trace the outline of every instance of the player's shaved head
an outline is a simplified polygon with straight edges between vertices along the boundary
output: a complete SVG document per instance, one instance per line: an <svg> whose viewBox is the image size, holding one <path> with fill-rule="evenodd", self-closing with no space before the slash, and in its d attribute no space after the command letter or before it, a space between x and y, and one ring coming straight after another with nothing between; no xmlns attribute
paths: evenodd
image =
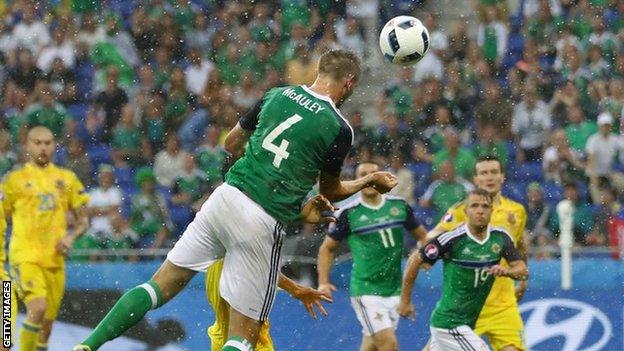
<svg viewBox="0 0 624 351"><path fill-rule="evenodd" d="M319 61L318 68L319 75L331 78L335 80L341 80L351 78L358 82L361 70L360 61L354 53L346 50L329 50L322 55Z"/></svg>
<svg viewBox="0 0 624 351"><path fill-rule="evenodd" d="M37 126L29 129L27 136L27 143L26 147L28 156L32 162L41 167L44 167L50 163L55 150L55 141L54 136L50 129L42 126Z"/></svg>

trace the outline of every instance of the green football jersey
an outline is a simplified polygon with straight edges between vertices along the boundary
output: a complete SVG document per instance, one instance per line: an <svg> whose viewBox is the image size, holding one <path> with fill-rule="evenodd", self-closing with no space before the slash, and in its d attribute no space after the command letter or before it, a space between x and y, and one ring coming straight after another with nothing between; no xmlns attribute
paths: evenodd
<svg viewBox="0 0 624 351"><path fill-rule="evenodd" d="M414 216L412 209L403 199L384 195L381 203L377 206L372 206L364 203L360 198L342 207L334 228L329 232L329 236L338 241L346 239L352 254L353 261L350 285L350 296L374 295L381 296L395 296L400 294L402 281L401 266L401 261L403 253L403 239L405 230L412 230L420 225Z"/></svg>
<svg viewBox="0 0 624 351"><path fill-rule="evenodd" d="M515 247L512 238L505 230L500 228L488 227L488 233L485 240L480 241L470 233L467 225L462 225L452 231L442 234L425 245L420 251L423 262L433 264L440 258L444 259L443 274L444 280L442 297L436 305L431 317L431 326L438 328L450 329L464 325L474 328L476 321L493 284L495 278L489 273L488 268L499 263L502 257L509 262L520 260L521 256Z"/></svg>
<svg viewBox="0 0 624 351"><path fill-rule="evenodd" d="M303 201L316 182L321 171L340 176L342 164L351 146L353 138L353 132L349 124L342 116L330 98L316 93L304 86L274 88L266 93L261 102L238 121L243 129L253 132L249 140L244 156L235 163L226 175L226 182L244 192L274 218L285 223L300 220L300 208Z"/></svg>

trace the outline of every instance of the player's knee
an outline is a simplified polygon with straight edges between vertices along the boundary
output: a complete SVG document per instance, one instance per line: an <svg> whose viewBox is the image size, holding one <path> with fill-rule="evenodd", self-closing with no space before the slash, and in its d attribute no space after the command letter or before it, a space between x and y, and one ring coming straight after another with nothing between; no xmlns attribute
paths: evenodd
<svg viewBox="0 0 624 351"><path fill-rule="evenodd" d="M395 334L393 330L387 329L378 333L373 337L376 348L379 351L394 351L398 350L398 342Z"/></svg>
<svg viewBox="0 0 624 351"><path fill-rule="evenodd" d="M499 351L522 351L516 347L512 345L507 345L509 346L506 346L500 349Z"/></svg>
<svg viewBox="0 0 624 351"><path fill-rule="evenodd" d="M185 268L179 267L166 260L152 278L152 280L159 288L162 293L163 303L168 301L180 292L194 276L196 272Z"/></svg>
<svg viewBox="0 0 624 351"><path fill-rule="evenodd" d="M27 312L29 316L33 321L38 322L42 321L46 311L47 303L45 298L37 298L30 301L27 305Z"/></svg>

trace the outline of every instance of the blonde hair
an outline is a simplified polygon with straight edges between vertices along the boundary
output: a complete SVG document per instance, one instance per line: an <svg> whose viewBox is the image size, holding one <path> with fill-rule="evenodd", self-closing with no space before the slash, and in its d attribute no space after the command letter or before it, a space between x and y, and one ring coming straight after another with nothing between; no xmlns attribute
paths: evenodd
<svg viewBox="0 0 624 351"><path fill-rule="evenodd" d="M326 51L320 58L318 68L319 75L323 76L327 76L333 79L338 80L344 79L353 76L357 81L360 75L360 61L356 55L350 51L338 49Z"/></svg>

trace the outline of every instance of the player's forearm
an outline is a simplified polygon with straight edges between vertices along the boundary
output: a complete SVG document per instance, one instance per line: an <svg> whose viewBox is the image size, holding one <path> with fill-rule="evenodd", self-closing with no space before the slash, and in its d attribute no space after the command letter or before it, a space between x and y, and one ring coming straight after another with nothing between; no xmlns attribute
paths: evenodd
<svg viewBox="0 0 624 351"><path fill-rule="evenodd" d="M509 263L509 267L504 275L512 279L517 280L527 280L529 275L529 271L525 262L521 260Z"/></svg>
<svg viewBox="0 0 624 351"><path fill-rule="evenodd" d="M401 296L401 301L406 302L410 302L412 294L413 288L414 283L418 275L418 272L422 263L419 252L415 250L410 256L408 260L404 274L402 283Z"/></svg>
<svg viewBox="0 0 624 351"><path fill-rule="evenodd" d="M322 187L323 183L321 183L321 193L331 201L334 202L343 200L365 188L371 186L371 176L366 176L361 178L349 181L341 181L337 182L336 186L330 188L326 187Z"/></svg>
<svg viewBox="0 0 624 351"><path fill-rule="evenodd" d="M298 288L299 286L296 282L284 275L284 274L280 273L278 281L278 287L286 291L290 294L293 295Z"/></svg>
<svg viewBox="0 0 624 351"><path fill-rule="evenodd" d="M319 285L322 284L326 284L330 283L329 276L330 270L334 259L334 255L333 251L326 247L321 246L317 259L317 263L318 281Z"/></svg>

